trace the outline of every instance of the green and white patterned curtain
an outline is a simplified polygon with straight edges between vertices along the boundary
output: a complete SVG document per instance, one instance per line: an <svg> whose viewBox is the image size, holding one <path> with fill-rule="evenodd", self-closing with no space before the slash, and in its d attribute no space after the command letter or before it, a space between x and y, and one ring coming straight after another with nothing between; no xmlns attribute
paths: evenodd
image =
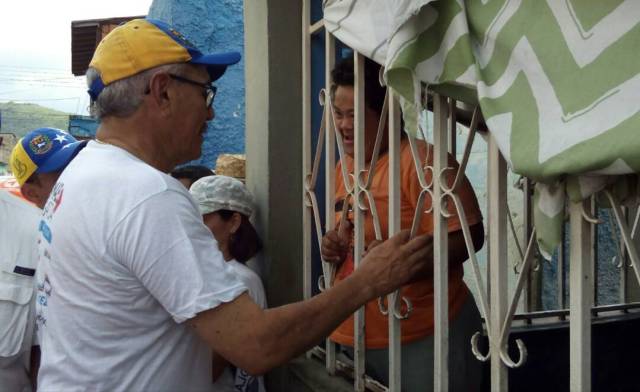
<svg viewBox="0 0 640 392"><path fill-rule="evenodd" d="M414 120L424 83L437 92L481 107L486 123L513 171L537 180L534 217L540 250L548 258L559 243L566 197L578 202L612 183L626 195L637 194L635 175L630 183L628 174L640 172L640 0L327 0L324 4L325 25L337 38L367 56L386 66L385 80L402 98L409 133L416 129Z"/></svg>

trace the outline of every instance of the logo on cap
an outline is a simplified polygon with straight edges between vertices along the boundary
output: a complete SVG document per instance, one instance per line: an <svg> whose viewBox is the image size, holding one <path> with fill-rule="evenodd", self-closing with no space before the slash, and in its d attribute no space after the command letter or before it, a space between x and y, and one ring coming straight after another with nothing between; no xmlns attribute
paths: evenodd
<svg viewBox="0 0 640 392"><path fill-rule="evenodd" d="M173 28L169 28L170 33L174 36L174 38L184 46L190 47L194 47L194 45L188 40L179 32Z"/></svg>
<svg viewBox="0 0 640 392"><path fill-rule="evenodd" d="M16 178L20 178L24 176L26 174L27 168L26 164L21 161L17 156L13 156L12 166L12 170Z"/></svg>
<svg viewBox="0 0 640 392"><path fill-rule="evenodd" d="M37 135L29 142L29 146L32 152L37 155L41 155L47 153L51 149L52 145L51 139L46 135Z"/></svg>

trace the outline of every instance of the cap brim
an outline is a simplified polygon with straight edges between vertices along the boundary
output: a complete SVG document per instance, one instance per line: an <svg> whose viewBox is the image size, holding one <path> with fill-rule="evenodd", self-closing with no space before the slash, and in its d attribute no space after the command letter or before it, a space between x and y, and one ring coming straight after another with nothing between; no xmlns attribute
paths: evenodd
<svg viewBox="0 0 640 392"><path fill-rule="evenodd" d="M225 53L221 53L204 55L193 57L189 62L193 64L203 65L206 67L212 81L215 81L225 73L227 66L235 64L239 62L241 58L240 52L227 52Z"/></svg>
<svg viewBox="0 0 640 392"><path fill-rule="evenodd" d="M68 144L54 154L43 164L36 170L36 173L48 173L58 171L63 169L87 143L84 141L78 141L73 143Z"/></svg>

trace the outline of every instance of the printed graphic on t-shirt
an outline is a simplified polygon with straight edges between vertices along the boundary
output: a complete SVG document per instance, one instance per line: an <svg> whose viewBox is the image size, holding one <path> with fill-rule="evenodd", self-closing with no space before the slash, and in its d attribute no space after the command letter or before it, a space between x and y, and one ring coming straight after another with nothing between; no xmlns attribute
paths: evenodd
<svg viewBox="0 0 640 392"><path fill-rule="evenodd" d="M239 392L260 392L259 379L249 374L243 370L238 368L236 371L234 391Z"/></svg>

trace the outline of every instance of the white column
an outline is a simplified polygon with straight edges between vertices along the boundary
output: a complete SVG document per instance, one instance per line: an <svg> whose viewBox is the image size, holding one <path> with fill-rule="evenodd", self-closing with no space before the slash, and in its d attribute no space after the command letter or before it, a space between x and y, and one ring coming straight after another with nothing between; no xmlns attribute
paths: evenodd
<svg viewBox="0 0 640 392"><path fill-rule="evenodd" d="M361 261L365 241L364 234L364 212L360 207L361 200L360 199L361 184L359 180L359 173L365 168L364 131L364 114L365 110L364 97L364 57L354 50L354 65L355 69L354 78L354 106L355 110L354 119L355 143L354 169L354 173L356 180L354 185L355 191L354 224L355 228L354 243L354 268L358 268ZM357 310L354 316L354 389L359 392L364 391L365 387L364 377L365 373L365 310L364 306Z"/></svg>
<svg viewBox="0 0 640 392"><path fill-rule="evenodd" d="M325 226L328 230L335 227L335 140L334 125L331 111L329 106L325 104L326 133L325 142ZM331 85L331 71L334 67L335 63L335 40L332 34L325 29L325 92L329 97ZM331 374L335 374L336 366L336 346L328 337L326 340L326 365L327 371ZM327 276L327 272L332 273L335 267L329 266L324 269L325 273L324 279L325 287L330 288L333 284L333 276Z"/></svg>
<svg viewBox="0 0 640 392"><path fill-rule="evenodd" d="M400 230L400 202L401 198L400 191L400 154L401 134L400 123L401 115L399 105L393 94L389 91L389 215L388 219L389 225L389 238ZM389 390L392 392L401 392L401 371L402 367L401 358L401 336L400 321L394 314L393 309L393 305L396 295L400 295L399 291L388 296L387 303L389 326Z"/></svg>
<svg viewBox="0 0 640 392"><path fill-rule="evenodd" d="M434 119L433 196L434 247L434 352L434 391L448 392L448 339L449 335L448 288L448 235L447 222L443 214L443 207L441 181L440 173L447 167L447 129L448 109L447 98L438 94L434 94Z"/></svg>
<svg viewBox="0 0 640 392"><path fill-rule="evenodd" d="M582 216L583 208L589 211L589 202L570 203L570 293L570 390L574 392L589 392L591 388L591 320L592 286L593 281L590 256L591 252L591 230L590 225Z"/></svg>
<svg viewBox="0 0 640 392"><path fill-rule="evenodd" d="M500 342L501 328L508 309L508 287L507 276L509 267L507 261L507 245L506 196L507 190L506 185L507 165L499 150L494 138L490 134L488 150L489 157L488 164L488 180L489 184L488 191L489 260L490 276L490 306L491 330L487 332L491 335L491 391L506 391L508 387L508 374L507 369L500 357L500 347L496 346Z"/></svg>
<svg viewBox="0 0 640 392"><path fill-rule="evenodd" d="M310 16L310 0L304 0L303 4L302 21L302 72L303 76L302 91L303 103L302 107L303 157L302 183L304 184L306 179L307 174L311 172L311 118L310 114L311 104L311 99L310 94L311 88L310 75L311 71L310 58L310 36L309 32ZM311 298L311 284L312 274L311 270L312 228L312 211L309 204L306 203L307 197L303 186L303 294L305 299Z"/></svg>

